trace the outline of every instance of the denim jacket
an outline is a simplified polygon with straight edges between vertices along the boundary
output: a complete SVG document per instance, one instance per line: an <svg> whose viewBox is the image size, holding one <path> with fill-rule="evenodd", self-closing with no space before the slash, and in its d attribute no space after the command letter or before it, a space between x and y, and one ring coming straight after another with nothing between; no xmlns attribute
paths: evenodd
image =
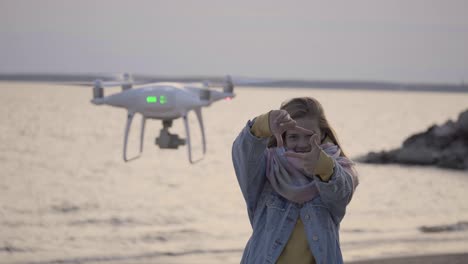
<svg viewBox="0 0 468 264"><path fill-rule="evenodd" d="M268 138L258 138L249 131L253 123L249 121L235 140L232 147L232 155L233 163L239 185L246 202L248 215L253 232L245 248L242 258L241 263L253 264L268 263L275 263L287 243L299 216L303 222L310 249L317 263L336 264L343 263L339 240L339 225L345 214L346 207L352 196L354 188L352 176L347 172L336 162L332 176L328 182L323 182L316 178L320 195L310 201L300 204L287 200L274 191L266 177L266 157L265 152L267 145Z"/></svg>

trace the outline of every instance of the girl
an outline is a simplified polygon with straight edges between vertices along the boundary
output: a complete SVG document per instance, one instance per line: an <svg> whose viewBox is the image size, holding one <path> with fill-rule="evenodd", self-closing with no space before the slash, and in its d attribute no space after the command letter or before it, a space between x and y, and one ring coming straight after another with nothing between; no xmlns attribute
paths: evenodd
<svg viewBox="0 0 468 264"><path fill-rule="evenodd" d="M253 231L244 251L241 263L287 263L302 264L321 263L334 264L343 263L339 242L339 225L345 214L345 210L358 183L357 173L354 169L354 165L341 150L338 138L326 118L321 104L313 98L305 97L293 99L282 104L281 108L259 116L248 123L233 143L232 156L236 175L247 206L248 215Z"/></svg>

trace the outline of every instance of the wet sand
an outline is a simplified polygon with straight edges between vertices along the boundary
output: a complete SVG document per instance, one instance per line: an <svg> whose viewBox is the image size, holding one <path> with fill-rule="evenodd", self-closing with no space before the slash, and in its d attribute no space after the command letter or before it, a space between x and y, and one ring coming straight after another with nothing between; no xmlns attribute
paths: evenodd
<svg viewBox="0 0 468 264"><path fill-rule="evenodd" d="M368 260L364 261L352 262L347 262L350 264L409 264L447 264L445 263L455 264L468 263L468 253L462 253L460 254L453 254L433 255L423 256L405 257L382 259Z"/></svg>

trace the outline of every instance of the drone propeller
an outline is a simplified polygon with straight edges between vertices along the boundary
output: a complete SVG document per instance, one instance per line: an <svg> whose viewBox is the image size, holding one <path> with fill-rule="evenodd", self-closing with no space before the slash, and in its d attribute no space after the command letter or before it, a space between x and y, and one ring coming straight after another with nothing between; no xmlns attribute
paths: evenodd
<svg viewBox="0 0 468 264"><path fill-rule="evenodd" d="M33 82L52 83L72 85L85 85L92 86L95 80L99 79L105 82L117 81L121 78L115 74L95 74L91 73L75 74L70 74L46 73L42 74L30 73L12 73L10 74L0 74L0 81L26 82Z"/></svg>
<svg viewBox="0 0 468 264"><path fill-rule="evenodd" d="M213 77L215 78L193 77L167 77L151 75L132 75L128 73L119 74L97 73L15 73L0 74L0 81L34 82L52 83L85 86L93 86L96 80L101 80L103 84L103 88L107 87L136 85L159 82L181 82L185 83L196 82L206 82L208 87L225 86L254 86L259 85L263 86L274 82L274 80L243 77L235 77L227 76L223 78Z"/></svg>
<svg viewBox="0 0 468 264"><path fill-rule="evenodd" d="M129 86L131 89L131 87L133 84L132 82L122 81L104 81L100 79L98 79L91 83L82 84L85 85L89 85L96 86L98 85L102 87L103 88L115 87L120 86Z"/></svg>
<svg viewBox="0 0 468 264"><path fill-rule="evenodd" d="M234 85L232 79L230 75L227 75L225 79L225 83L223 87L223 92L228 93L233 93Z"/></svg>
<svg viewBox="0 0 468 264"><path fill-rule="evenodd" d="M223 91L228 93L232 93L233 92L233 88L237 86L267 86L268 84L272 84L276 82L275 80L269 79L252 78L246 77L232 77L231 75L227 75L222 79L207 79L202 82L206 83L210 87L223 87Z"/></svg>
<svg viewBox="0 0 468 264"><path fill-rule="evenodd" d="M276 80L264 78L260 78L242 77L234 77L233 80L234 85L239 86L252 86L269 84L275 82L276 82Z"/></svg>
<svg viewBox="0 0 468 264"><path fill-rule="evenodd" d="M128 73L124 73L123 76L123 83L121 85L123 91L130 89L133 87L133 77Z"/></svg>
<svg viewBox="0 0 468 264"><path fill-rule="evenodd" d="M96 86L96 82L99 81L102 88L121 86L123 90L131 88L135 83L132 76L128 73L120 74L65 74L52 73L50 74L46 73L44 74L28 73L13 73L11 74L0 74L0 81L19 82L36 82L58 84L72 85L81 86ZM137 84L142 84L146 82L140 82Z"/></svg>

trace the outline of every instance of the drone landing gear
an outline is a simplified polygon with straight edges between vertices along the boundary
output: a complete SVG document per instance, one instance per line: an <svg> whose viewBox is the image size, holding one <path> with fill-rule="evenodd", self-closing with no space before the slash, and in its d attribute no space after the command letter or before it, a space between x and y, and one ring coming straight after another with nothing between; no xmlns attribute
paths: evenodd
<svg viewBox="0 0 468 264"><path fill-rule="evenodd" d="M123 158L125 162L126 162L139 158L143 150L143 142L146 119L146 116L142 116L141 130L140 133L140 147L139 154L136 156L131 158L127 158L127 148L128 136L130 129L131 125L135 112L129 112L128 114L124 140Z"/></svg>
<svg viewBox="0 0 468 264"><path fill-rule="evenodd" d="M155 144L159 146L160 148L165 149L177 149L178 147L186 144L186 141L178 136L177 134L170 134L169 129L172 125L173 120L163 120L163 127L160 131L160 133L159 137L155 139Z"/></svg>
<svg viewBox="0 0 468 264"><path fill-rule="evenodd" d="M206 141L203 122L201 111L201 108L195 108L194 111L197 117L201 131L202 139L203 152L203 156L199 159L194 161L192 155L192 149L190 135L190 131L188 121L187 112L183 117L184 125L186 130L186 134L188 146L187 151L188 149L188 154L190 163L195 163L202 160L206 152Z"/></svg>
<svg viewBox="0 0 468 264"><path fill-rule="evenodd" d="M168 129L172 126L173 120L163 120L163 127L160 131L160 135L155 140L155 144L164 149L176 149L180 146L187 145L188 154L190 163L195 163L203 159L203 157L198 160L193 160L192 155L192 149L190 136L190 132L187 114L182 115L186 133L186 139L181 138L176 134L171 134ZM128 137L130 130L131 125L135 112L129 111L126 124L124 141L123 152L123 158L125 162L127 162L139 158L143 150L143 143L145 126L147 117L142 114L142 119L140 137L140 147L138 155L134 157L130 158L127 157L127 149ZM197 117L201 131L202 139L202 144L203 156L205 155L206 151L206 142L204 129L201 111L201 107L193 110Z"/></svg>

